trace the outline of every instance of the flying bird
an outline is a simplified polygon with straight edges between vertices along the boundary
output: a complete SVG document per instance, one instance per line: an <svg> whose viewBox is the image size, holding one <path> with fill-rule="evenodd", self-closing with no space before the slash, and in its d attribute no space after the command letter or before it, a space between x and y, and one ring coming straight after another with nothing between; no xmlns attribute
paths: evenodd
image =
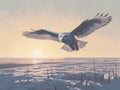
<svg viewBox="0 0 120 90"><path fill-rule="evenodd" d="M81 49L86 46L87 42L79 40L79 38L82 38L87 36L98 29L105 26L106 25L111 21L112 21L112 16L110 16L107 14L99 14L99 12L96 16L91 19L88 19L84 21L73 30L71 32L59 33L54 32L47 30L43 29L31 31L25 31L23 32L23 36L28 37L26 38L42 39L54 40L55 41L64 43L63 47L60 48L66 51L76 51L80 49Z"/></svg>

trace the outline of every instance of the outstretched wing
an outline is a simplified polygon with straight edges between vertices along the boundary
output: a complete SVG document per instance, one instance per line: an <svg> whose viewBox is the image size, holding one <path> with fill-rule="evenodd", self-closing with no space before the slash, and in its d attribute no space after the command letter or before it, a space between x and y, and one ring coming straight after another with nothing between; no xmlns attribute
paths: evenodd
<svg viewBox="0 0 120 90"><path fill-rule="evenodd" d="M82 37L81 38L86 36L90 34L95 31L95 30L100 28L106 25L112 20L112 16L108 16L108 14L104 15L105 14L100 14L98 13L95 17L89 20L86 20L79 25L78 27L74 29L71 33L72 34L78 37Z"/></svg>
<svg viewBox="0 0 120 90"><path fill-rule="evenodd" d="M58 34L47 30L41 29L39 30L31 31L27 31L23 32L23 36L27 37L28 38L41 39L45 39L57 41L59 42L58 35Z"/></svg>

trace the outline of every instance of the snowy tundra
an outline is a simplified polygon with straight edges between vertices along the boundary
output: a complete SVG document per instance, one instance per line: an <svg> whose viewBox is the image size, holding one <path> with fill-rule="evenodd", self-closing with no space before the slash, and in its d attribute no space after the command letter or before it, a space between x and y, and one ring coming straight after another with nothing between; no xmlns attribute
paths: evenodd
<svg viewBox="0 0 120 90"><path fill-rule="evenodd" d="M39 63L29 66L27 65L22 67L18 67L10 68L0 69L0 90L120 90L120 59L103 59L99 60L95 59L91 60L87 59L88 60L82 60L71 62L70 62L67 60L63 62L49 62Z"/></svg>

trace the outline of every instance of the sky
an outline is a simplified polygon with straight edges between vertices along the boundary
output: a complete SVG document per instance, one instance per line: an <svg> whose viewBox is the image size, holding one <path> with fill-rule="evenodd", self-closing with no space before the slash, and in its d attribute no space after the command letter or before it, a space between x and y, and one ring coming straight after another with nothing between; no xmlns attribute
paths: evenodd
<svg viewBox="0 0 120 90"><path fill-rule="evenodd" d="M120 14L119 10L120 6L120 0L0 0L0 53L0 57L25 57L30 58L28 57L49 58L55 58L74 57L120 57L120 24L119 26L120 20ZM76 27L83 21L87 19L89 19L95 16L98 12L103 13L108 13L113 17L113 21L111 23L104 27L97 30L93 33L90 35L86 37L81 39L87 42L89 42L88 43L85 48L82 49L76 52L67 52L60 49L64 44L53 41L47 40L41 40L29 39L22 36L22 32L24 31L28 31L31 29L42 29L42 28L56 32L60 33L65 32L69 32L73 30Z"/></svg>

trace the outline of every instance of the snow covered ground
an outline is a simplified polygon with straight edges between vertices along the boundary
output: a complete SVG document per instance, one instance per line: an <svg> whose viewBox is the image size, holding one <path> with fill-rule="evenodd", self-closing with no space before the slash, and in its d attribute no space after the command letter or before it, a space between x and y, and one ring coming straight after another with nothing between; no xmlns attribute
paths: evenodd
<svg viewBox="0 0 120 90"><path fill-rule="evenodd" d="M102 60L96 59L92 60L86 59L88 60L81 60L73 62L65 61L67 62L47 62L43 63L35 64L31 66L17 67L4 69L0 69L0 90L120 90L120 59L109 60L103 59Z"/></svg>

